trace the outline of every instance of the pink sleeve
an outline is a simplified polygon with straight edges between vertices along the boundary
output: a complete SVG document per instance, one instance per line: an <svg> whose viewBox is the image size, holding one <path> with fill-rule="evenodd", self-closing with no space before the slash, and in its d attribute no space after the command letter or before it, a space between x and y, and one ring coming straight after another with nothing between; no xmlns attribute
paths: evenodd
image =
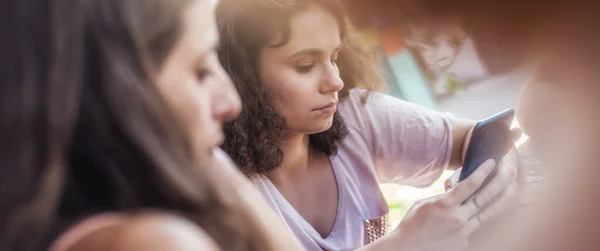
<svg viewBox="0 0 600 251"><path fill-rule="evenodd" d="M451 124L452 116L430 110L424 108L381 93L370 93L365 104L361 104L361 99L365 92L357 89L352 91L349 97L339 108L351 133L359 133L364 140L369 150L375 171L381 183L391 182L418 187L428 186L437 179L448 164L452 149Z"/></svg>

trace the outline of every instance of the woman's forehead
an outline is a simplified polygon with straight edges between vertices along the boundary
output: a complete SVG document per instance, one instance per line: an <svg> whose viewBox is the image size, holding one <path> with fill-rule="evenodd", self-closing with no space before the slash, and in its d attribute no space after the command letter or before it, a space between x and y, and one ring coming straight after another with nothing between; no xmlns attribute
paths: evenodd
<svg viewBox="0 0 600 251"><path fill-rule="evenodd" d="M289 39L286 39L285 35L282 30L274 34L271 44L280 44L285 38L287 43L274 47L290 53L295 53L300 50L315 50L332 51L337 49L342 42L340 31L340 27L335 17L327 11L315 5L315 6L299 12L290 18L289 27Z"/></svg>

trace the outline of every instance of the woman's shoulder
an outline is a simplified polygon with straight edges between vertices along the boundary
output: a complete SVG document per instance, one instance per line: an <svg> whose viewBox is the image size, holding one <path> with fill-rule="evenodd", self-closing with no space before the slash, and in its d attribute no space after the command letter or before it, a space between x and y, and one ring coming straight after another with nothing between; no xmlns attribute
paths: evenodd
<svg viewBox="0 0 600 251"><path fill-rule="evenodd" d="M438 112L421 106L384 93L354 88L349 91L348 96L344 98L340 104L340 112L344 119L352 123L356 123L378 127L385 122L394 121L399 122L401 121L415 123L419 123L422 121L435 120L439 118L452 118L452 114Z"/></svg>
<svg viewBox="0 0 600 251"><path fill-rule="evenodd" d="M349 90L346 96L341 100L340 104L344 105L351 104L355 104L366 103L366 101L368 97L374 95L372 94L376 92L369 91L359 88L353 88Z"/></svg>
<svg viewBox="0 0 600 251"><path fill-rule="evenodd" d="M50 251L111 250L135 250L198 250L200 246L202 250L219 250L213 240L196 224L182 217L173 214L161 212L149 212L136 214L99 215L88 218L67 231L51 246Z"/></svg>
<svg viewBox="0 0 600 251"><path fill-rule="evenodd" d="M347 96L343 98L339 104L338 109L341 116L344 119L346 126L362 131L369 129L372 126L377 126L378 122L383 122L380 120L385 120L391 110L402 111L404 107L404 102L396 98L380 92L370 91L358 88L354 88L349 91Z"/></svg>
<svg viewBox="0 0 600 251"><path fill-rule="evenodd" d="M369 109L380 108L403 108L410 109L419 106L405 101L397 97L392 96L384 92L367 90L359 88L354 88L349 90L347 96L343 98L340 103L343 107L351 106L355 108Z"/></svg>

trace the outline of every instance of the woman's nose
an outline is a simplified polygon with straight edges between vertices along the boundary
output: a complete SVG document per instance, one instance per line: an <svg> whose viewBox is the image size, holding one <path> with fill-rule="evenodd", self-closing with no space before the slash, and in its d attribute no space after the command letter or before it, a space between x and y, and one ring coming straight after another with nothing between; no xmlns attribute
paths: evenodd
<svg viewBox="0 0 600 251"><path fill-rule="evenodd" d="M323 93L338 92L342 90L344 86L344 83L340 76L339 71L336 66L332 66L327 71L325 74L320 90Z"/></svg>
<svg viewBox="0 0 600 251"><path fill-rule="evenodd" d="M241 110L241 100L236 89L231 80L229 76L222 70L221 78L222 78L221 84L218 88L218 94L214 98L213 108L213 112L215 119L225 122L233 119L238 116Z"/></svg>

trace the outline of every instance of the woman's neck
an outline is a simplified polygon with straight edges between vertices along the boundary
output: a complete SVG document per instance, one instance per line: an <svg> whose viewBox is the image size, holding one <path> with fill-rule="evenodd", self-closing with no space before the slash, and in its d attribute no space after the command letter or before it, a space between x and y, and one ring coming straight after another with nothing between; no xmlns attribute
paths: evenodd
<svg viewBox="0 0 600 251"><path fill-rule="evenodd" d="M309 163L311 152L309 141L309 135L303 134L295 134L293 135L288 135L282 147L283 155L283 160L278 170L285 172L298 172L305 171L309 167Z"/></svg>

